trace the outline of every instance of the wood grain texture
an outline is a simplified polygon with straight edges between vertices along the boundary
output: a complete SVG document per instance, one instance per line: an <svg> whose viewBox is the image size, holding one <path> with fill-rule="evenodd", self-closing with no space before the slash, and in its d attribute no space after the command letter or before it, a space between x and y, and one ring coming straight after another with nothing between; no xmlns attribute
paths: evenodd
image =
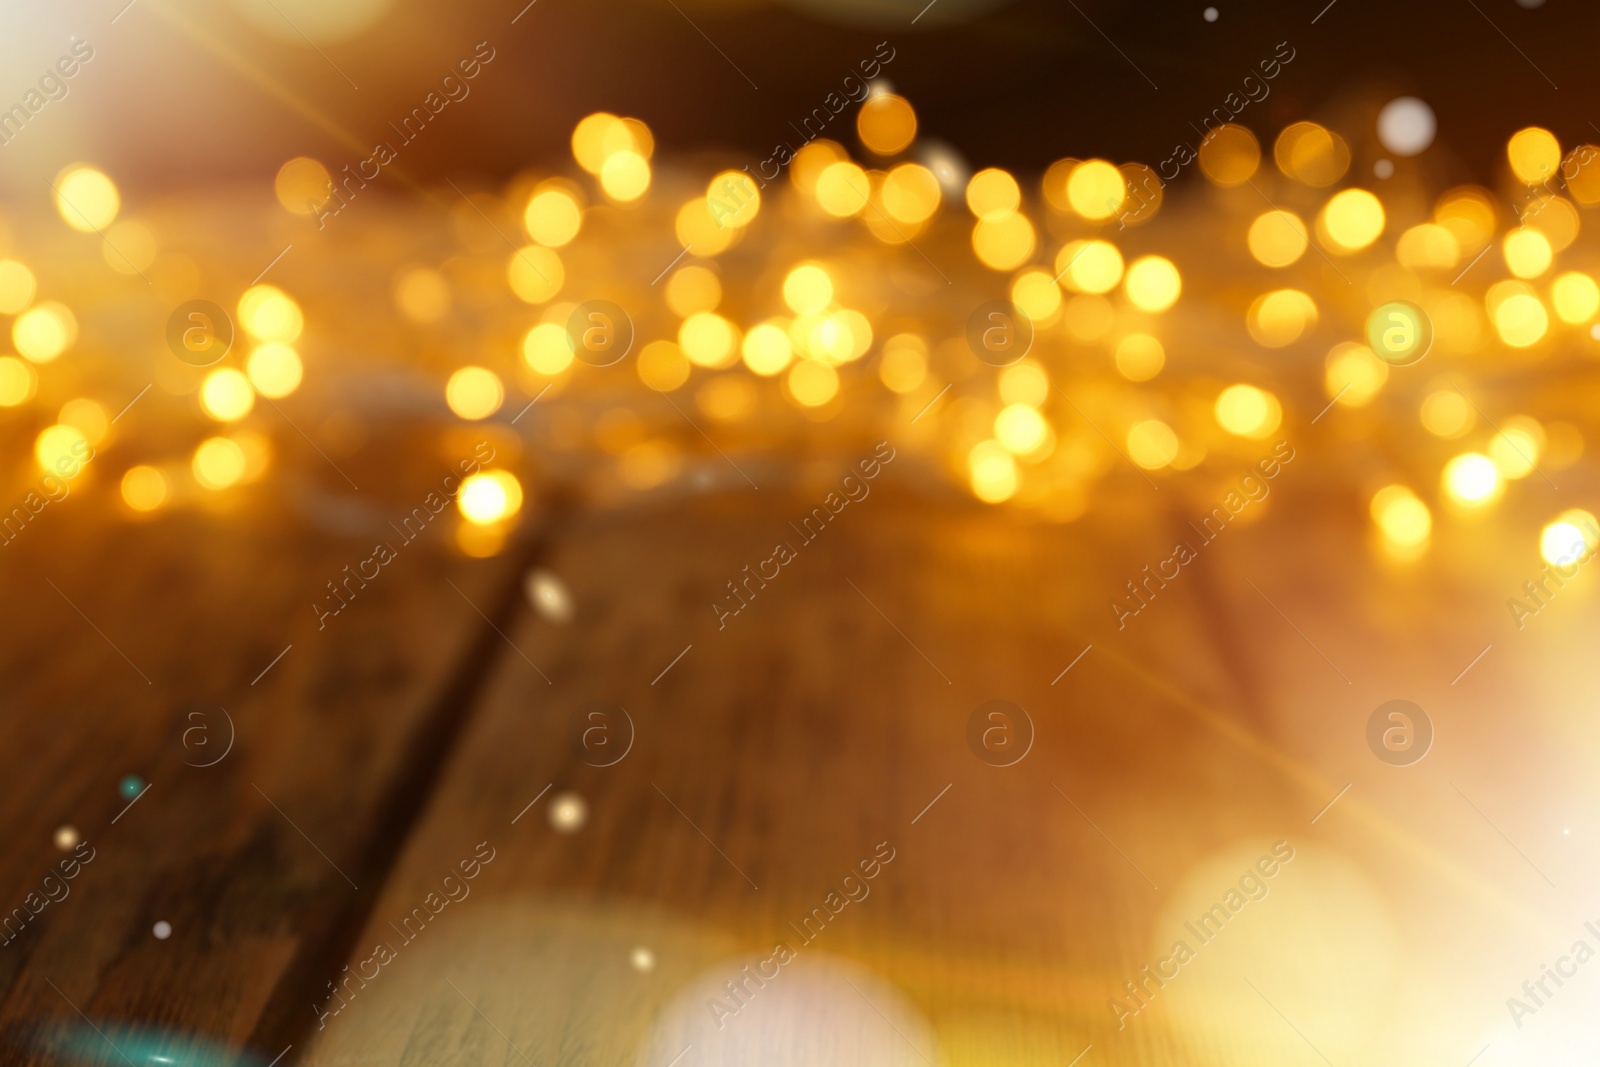
<svg viewBox="0 0 1600 1067"><path fill-rule="evenodd" d="M339 941L341 916L381 889L386 826L417 763L414 743L445 701L462 701L451 675L488 630L468 596L490 613L515 580L516 554L495 562L468 562L447 552L449 530L431 530L411 544L322 629L311 606L346 567L370 556L378 533L333 538L278 515L185 513L146 523L120 522L102 501L67 499L0 553L0 572L10 609L0 621L0 684L8 711L0 760L8 785L0 797L9 860L0 871L4 908L21 907L63 855L51 845L57 826L73 825L95 851L59 903L51 903L0 951L0 1021L7 1063L112 1062L161 1050L173 1055L278 1038L272 992L308 957ZM378 479L362 506L405 512ZM150 787L130 808L117 784L132 774ZM227 741L229 716L237 736L229 754L209 768ZM159 1043L128 1028L136 1024L167 1035ZM156 921L171 923L170 940L152 936Z"/></svg>
<svg viewBox="0 0 1600 1067"><path fill-rule="evenodd" d="M579 611L567 628L526 615L512 637L556 684L550 687L517 658L502 660L487 700L349 962L371 981L348 980L307 1059L313 1064L586 1062L664 1067L688 1043L702 1049L683 1061L876 1062L1068 1062L1092 1041L1113 1063L1175 1059L1180 1046L1161 1025L1114 1029L1104 1003L1121 979L1150 961L1149 930L1167 894L1194 864L1239 840L1270 837L1305 819L1237 722L1247 714L1238 682L1222 671L1204 597L1169 596L1121 632L1108 599L1142 567L1170 551L1173 530L1133 528L1134 508L1070 526L1031 524L972 506L928 506L882 487L801 547L787 524L815 503L809 495L729 494L650 514L591 515L554 545L550 564L570 586ZM1037 729L1033 748L1013 767L988 766L967 747L968 717L994 698L1026 707ZM713 1025L707 995L785 940L798 957L722 1029ZM797 556L720 630L711 602L781 539L797 543ZM573 745L583 708L597 699L625 708L637 733L625 759ZM794 929L879 848L893 850L861 901L848 904L808 943ZM419 934L399 924L482 841L496 856ZM572 834L552 827L551 802L569 792L585 800L588 820ZM642 974L628 963L638 945L654 953L655 969Z"/></svg>

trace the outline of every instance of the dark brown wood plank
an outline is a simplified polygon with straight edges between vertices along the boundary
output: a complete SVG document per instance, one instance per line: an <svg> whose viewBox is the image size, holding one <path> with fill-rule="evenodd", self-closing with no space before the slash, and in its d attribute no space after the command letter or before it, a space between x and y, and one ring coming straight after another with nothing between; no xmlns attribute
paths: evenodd
<svg viewBox="0 0 1600 1067"><path fill-rule="evenodd" d="M412 811L425 799L429 768L471 699L459 671L499 641L478 612L496 613L520 566L510 554L491 561L466 561L453 548L448 514L409 544L380 521L426 491L426 456L399 479L359 456L344 461L364 482L363 494L319 488L361 519L350 537L309 526L313 512L286 512L241 488L222 512L180 510L146 522L126 522L105 495L121 472L113 453L97 460L96 487L53 507L0 555L0 577L11 609L0 622L0 691L7 706L0 815L9 854L0 874L5 909L23 905L63 855L51 843L58 826L71 825L94 850L59 903L51 903L0 951L0 1022L11 1063L55 1063L74 1049L87 1062L122 1062L110 1043L175 1055L272 1039L293 1026L273 1012L273 991L332 943L381 890L384 870ZM313 607L346 567L370 557L379 538L398 545L397 557L321 628ZM118 784L130 774L149 787L130 807ZM277 481L264 490L280 502L306 491ZM164 1046L123 1026L134 1023L164 1035ZM152 933L157 922L171 924L166 940Z"/></svg>

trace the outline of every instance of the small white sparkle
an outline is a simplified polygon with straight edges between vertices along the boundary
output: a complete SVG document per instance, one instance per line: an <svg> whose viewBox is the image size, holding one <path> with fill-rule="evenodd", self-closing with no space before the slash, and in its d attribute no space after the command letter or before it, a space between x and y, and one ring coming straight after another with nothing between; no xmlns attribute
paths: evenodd
<svg viewBox="0 0 1600 1067"><path fill-rule="evenodd" d="M1212 23L1216 22L1219 17L1219 10L1215 7L1208 7L1204 9L1203 14L1205 21Z"/></svg>
<svg viewBox="0 0 1600 1067"><path fill-rule="evenodd" d="M164 919L155 923L152 931L155 937L160 940L166 940L172 935L172 925Z"/></svg>

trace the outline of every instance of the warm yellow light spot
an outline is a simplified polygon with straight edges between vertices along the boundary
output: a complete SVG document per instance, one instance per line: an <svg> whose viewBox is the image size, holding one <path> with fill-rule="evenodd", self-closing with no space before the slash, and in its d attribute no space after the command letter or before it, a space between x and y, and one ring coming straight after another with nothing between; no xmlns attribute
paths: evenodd
<svg viewBox="0 0 1600 1067"><path fill-rule="evenodd" d="M48 427L38 434L35 441L34 455L41 468L57 473L75 474L80 466L92 456L92 448L85 434L77 427L65 424L57 424Z"/></svg>
<svg viewBox="0 0 1600 1067"><path fill-rule="evenodd" d="M1282 347L1292 343L1319 320L1317 307L1309 295L1300 290L1282 289L1263 294L1253 302L1247 314L1247 329L1256 341L1266 347Z"/></svg>
<svg viewBox="0 0 1600 1067"><path fill-rule="evenodd" d="M1049 320L1062 306L1062 294L1052 275L1042 270L1030 269L1019 273L1012 283L1010 293L1012 303L1037 323Z"/></svg>
<svg viewBox="0 0 1600 1067"><path fill-rule="evenodd" d="M973 447L968 453L968 467L971 486L976 497L986 503L998 504L1012 497L1018 488L1018 474L1014 456L996 441L982 441Z"/></svg>
<svg viewBox="0 0 1600 1067"><path fill-rule="evenodd" d="M1426 269L1447 270L1455 268L1460 260L1460 245L1454 231L1442 225L1424 222L1403 232L1396 244L1396 259L1401 265L1414 270Z"/></svg>
<svg viewBox="0 0 1600 1067"><path fill-rule="evenodd" d="M102 406L90 398L76 398L63 405L58 415L58 423L77 428L91 444L97 444L103 440L109 429L108 415Z"/></svg>
<svg viewBox="0 0 1600 1067"><path fill-rule="evenodd" d="M1498 498L1503 490L1503 483L1498 469L1490 457L1477 453L1465 453L1452 458L1446 465L1442 474L1442 484L1445 492L1452 501L1468 507L1484 507Z"/></svg>
<svg viewBox="0 0 1600 1067"><path fill-rule="evenodd" d="M1561 152L1559 143L1553 134L1541 127L1527 127L1513 134L1507 144L1507 157L1513 172L1524 184L1533 185L1543 183L1555 174L1561 160Z"/></svg>
<svg viewBox="0 0 1600 1067"><path fill-rule="evenodd" d="M1253 132L1243 125L1227 124L1212 131L1202 142L1198 151L1198 162L1206 177L1216 185L1228 187L1244 184L1256 171L1260 162L1260 146Z"/></svg>
<svg viewBox="0 0 1600 1067"><path fill-rule="evenodd" d="M521 509L524 491L515 476L505 470L489 470L471 475L462 482L457 497L458 509L467 521L476 525L489 525L515 514Z"/></svg>
<svg viewBox="0 0 1600 1067"><path fill-rule="evenodd" d="M550 247L561 247L573 240L581 229L582 209L573 195L564 189L552 188L537 193L531 198L524 212L524 226L530 237L539 244Z"/></svg>
<svg viewBox="0 0 1600 1067"><path fill-rule="evenodd" d="M1485 191L1473 186L1466 186L1448 191L1439 198L1434 213L1435 221L1453 233L1463 254L1474 254L1491 240L1495 232L1497 217L1495 203Z"/></svg>
<svg viewBox="0 0 1600 1067"><path fill-rule="evenodd" d="M601 169L599 177L602 189L610 198L625 203L635 201L648 190L651 180L651 172L649 164L642 155L630 149L618 152L608 157Z"/></svg>
<svg viewBox="0 0 1600 1067"><path fill-rule="evenodd" d="M133 220L125 220L113 224L104 233L104 239L101 244L102 259L112 269L127 275L137 275L152 264L158 251L155 233L148 226Z"/></svg>
<svg viewBox="0 0 1600 1067"><path fill-rule="evenodd" d="M394 300L397 307L407 319L419 323L434 323L443 318L449 311L451 304L451 295L448 283L440 272L426 268L415 268L405 272L397 279L394 292Z"/></svg>
<svg viewBox="0 0 1600 1067"><path fill-rule="evenodd" d="M1463 395L1453 388L1438 389L1427 395L1420 406L1420 421L1428 431L1438 437L1446 439L1456 439L1466 434L1475 422L1476 412Z"/></svg>
<svg viewBox="0 0 1600 1067"><path fill-rule="evenodd" d="M995 439L1008 451L1020 457L1034 452L1046 443L1051 431L1043 417L1036 408L1025 404L1013 403L1002 409L995 418L993 428Z"/></svg>
<svg viewBox="0 0 1600 1067"><path fill-rule="evenodd" d="M1160 211L1164 199L1163 184L1157 172L1146 164L1133 162L1124 164L1118 168L1124 179L1129 194L1123 209L1117 220L1120 226L1137 226L1149 221Z"/></svg>
<svg viewBox="0 0 1600 1067"><path fill-rule="evenodd" d="M1544 448L1545 440L1544 428L1536 420L1526 415L1513 415L1501 421L1500 430L1490 442L1489 455L1501 475L1510 480L1520 479L1533 472Z"/></svg>
<svg viewBox="0 0 1600 1067"><path fill-rule="evenodd" d="M1136 423L1128 430L1125 441L1130 457L1136 465L1147 470L1155 470L1169 465L1178 454L1179 442L1176 433L1163 421L1152 419Z"/></svg>
<svg viewBox="0 0 1600 1067"><path fill-rule="evenodd" d="M849 361L864 355L871 345L873 337L873 330L870 322L865 315L858 311L846 308L838 311L832 317L841 329L847 334L850 344L848 353L844 358Z"/></svg>
<svg viewBox="0 0 1600 1067"><path fill-rule="evenodd" d="M1540 546L1541 558L1553 565L1568 566L1580 562L1600 545L1600 527L1591 513L1581 509L1569 509L1541 530Z"/></svg>
<svg viewBox="0 0 1600 1067"><path fill-rule="evenodd" d="M704 414L717 421L732 422L747 419L754 410L757 402L756 388L747 377L740 375L717 375L698 388L695 393L695 403Z"/></svg>
<svg viewBox="0 0 1600 1067"><path fill-rule="evenodd" d="M798 315L788 321L788 331L793 349L798 356L809 355L814 333L826 318L825 314L813 313Z"/></svg>
<svg viewBox="0 0 1600 1067"><path fill-rule="evenodd" d="M892 93L876 93L867 99L859 108L856 122L858 135L866 148L879 156L892 156L904 150L914 138L917 130L917 119L912 106L903 98Z"/></svg>
<svg viewBox="0 0 1600 1067"><path fill-rule="evenodd" d="M1247 384L1235 384L1224 389L1215 402L1214 413L1219 425L1230 434L1258 440L1271 435L1281 423L1282 411L1280 403L1272 393Z"/></svg>
<svg viewBox="0 0 1600 1067"><path fill-rule="evenodd" d="M716 219L712 217L708 203L704 197L696 197L683 204L675 217L675 233L680 243L694 254L703 257L715 256L732 245L742 231L735 228L719 226Z"/></svg>
<svg viewBox="0 0 1600 1067"><path fill-rule="evenodd" d="M531 328L523 337L522 352L524 361L534 372L548 377L559 374L570 366L574 358L574 346L566 330L558 323L546 322Z"/></svg>
<svg viewBox="0 0 1600 1067"><path fill-rule="evenodd" d="M1505 343L1513 347L1527 347L1537 343L1545 334L1549 325L1548 314L1536 296L1524 293L1513 293L1498 302L1491 312L1497 333Z"/></svg>
<svg viewBox="0 0 1600 1067"><path fill-rule="evenodd" d="M1175 265L1168 259L1155 255L1147 255L1136 260L1127 268L1123 283L1126 294L1134 305L1144 311L1157 312L1166 310L1177 300L1181 292L1181 277Z"/></svg>
<svg viewBox="0 0 1600 1067"><path fill-rule="evenodd" d="M678 475L684 461L679 452L669 440L646 440L632 447L621 457L618 472L624 484L636 490L647 490L666 483Z"/></svg>
<svg viewBox="0 0 1600 1067"><path fill-rule="evenodd" d="M1307 185L1320 188L1330 185L1343 176L1349 165L1350 155L1348 146L1342 138L1316 123L1302 121L1293 124L1283 130L1274 144L1275 163L1283 174Z"/></svg>
<svg viewBox="0 0 1600 1067"><path fill-rule="evenodd" d="M281 344L266 344L251 353L247 365L247 373L251 384L258 393L273 400L290 395L297 389L303 378L303 365L296 351L289 346Z"/></svg>
<svg viewBox="0 0 1600 1067"><path fill-rule="evenodd" d="M831 164L822 171L817 180L815 192L818 202L825 212L836 217L845 218L858 214L867 206L870 184L866 174L861 168L852 162L840 161Z"/></svg>
<svg viewBox="0 0 1600 1067"><path fill-rule="evenodd" d="M71 227L82 232L93 232L102 230L114 220L120 207L120 197L115 185L104 173L88 166L74 165L63 170L55 179L55 203L62 218Z"/></svg>
<svg viewBox="0 0 1600 1067"><path fill-rule="evenodd" d="M526 245L511 256L507 264L507 279L512 291L527 304L538 304L550 300L560 289L564 281L564 269L559 256L553 251L538 245Z"/></svg>
<svg viewBox="0 0 1600 1067"><path fill-rule="evenodd" d="M1055 161L1046 170L1041 182L1041 191L1048 205L1058 211L1067 212L1072 210L1070 201L1067 194L1067 187L1072 171L1080 164L1080 160L1068 157Z"/></svg>
<svg viewBox="0 0 1600 1067"><path fill-rule="evenodd" d="M637 373L645 385L662 392L669 392L681 387L691 374L691 364L676 344L670 341L658 340L645 345L638 358Z"/></svg>
<svg viewBox="0 0 1600 1067"><path fill-rule="evenodd" d="M1147 334L1135 333L1127 336L1118 344L1114 357L1116 368L1121 375L1131 381L1140 382L1150 380L1160 372L1165 362L1165 351L1159 340Z"/></svg>
<svg viewBox="0 0 1600 1067"><path fill-rule="evenodd" d="M1012 270L1026 262L1031 256L1035 247L1035 234L1033 226L1026 217L1018 212L995 219L982 218L975 224L972 236L973 249L980 262L992 269L1004 271Z"/></svg>
<svg viewBox="0 0 1600 1067"><path fill-rule="evenodd" d="M628 124L613 114L598 112L585 117L575 126L571 139L572 150L575 159L583 169L592 174L599 175L608 159L618 152L626 150L637 151L639 147Z"/></svg>
<svg viewBox="0 0 1600 1067"><path fill-rule="evenodd" d="M33 300L36 290L36 283L33 273L23 264L14 260L0 260L0 314L14 315L26 308Z"/></svg>
<svg viewBox="0 0 1600 1067"><path fill-rule="evenodd" d="M1006 404L1021 404L1036 408L1041 407L1048 397L1050 386L1048 375L1040 365L1032 360L1025 360L1002 369L997 387L1001 398Z"/></svg>
<svg viewBox="0 0 1600 1067"><path fill-rule="evenodd" d="M885 177L880 195L887 214L899 222L913 225L922 223L932 216L940 205L942 194L938 179L931 171L917 163L905 163L892 168Z"/></svg>
<svg viewBox="0 0 1600 1067"><path fill-rule="evenodd" d="M1247 235L1247 243L1252 256L1263 265L1276 268L1287 266L1297 261L1306 251L1308 244L1307 230L1301 219L1292 212L1274 209L1263 213L1252 223Z"/></svg>
<svg viewBox="0 0 1600 1067"><path fill-rule="evenodd" d="M926 380L927 366L927 348L921 338L911 334L899 334L888 339L884 345L879 364L879 376L884 385L897 394L907 394L917 389Z"/></svg>
<svg viewBox="0 0 1600 1067"><path fill-rule="evenodd" d="M790 309L802 315L819 313L833 301L833 286L831 278L824 268L815 264L802 264L791 270L783 282L783 299Z"/></svg>
<svg viewBox="0 0 1600 1067"><path fill-rule="evenodd" d="M225 437L213 437L205 440L197 447L191 462L192 472L197 482L206 489L221 490L237 484L246 474L247 460L243 449L235 442Z"/></svg>
<svg viewBox="0 0 1600 1067"><path fill-rule="evenodd" d="M838 313L821 317L811 324L806 338L805 349L811 356L829 364L840 364L853 358L857 352L857 345L853 334L851 321Z"/></svg>
<svg viewBox="0 0 1600 1067"><path fill-rule="evenodd" d="M786 379L789 392L798 403L807 407L818 407L830 401L838 393L840 382L837 372L831 365L817 360L801 359L793 365Z"/></svg>
<svg viewBox="0 0 1600 1067"><path fill-rule="evenodd" d="M1581 226L1581 221L1577 210L1570 201L1558 196L1546 195L1536 199L1524 207L1521 213L1524 226L1542 233L1549 242L1553 252L1558 253L1570 246L1577 236Z"/></svg>
<svg viewBox="0 0 1600 1067"><path fill-rule="evenodd" d="M56 302L44 302L25 311L14 320L12 332L13 344L21 355L36 363L46 363L55 359L77 339L77 326L75 317L66 306Z"/></svg>
<svg viewBox="0 0 1600 1067"><path fill-rule="evenodd" d="M121 495L128 506L137 511L146 512L159 508L165 501L168 495L168 486L165 476L156 468L140 464L125 472L120 484Z"/></svg>
<svg viewBox="0 0 1600 1067"><path fill-rule="evenodd" d="M1520 229L1507 235L1502 246L1505 261L1512 274L1520 278L1532 278L1541 275L1550 267L1553 257L1551 246L1542 233L1529 229Z"/></svg>
<svg viewBox="0 0 1600 1067"><path fill-rule="evenodd" d="M479 420L487 417L499 409L504 400L504 389L498 376L486 368L475 366L466 366L455 371L448 380L445 392L447 404L458 417L469 420Z"/></svg>
<svg viewBox="0 0 1600 1067"><path fill-rule="evenodd" d="M1386 220L1382 204L1374 194L1360 188L1351 188L1337 193L1327 202L1318 218L1319 235L1332 250L1345 253L1358 251L1372 244L1383 232Z"/></svg>
<svg viewBox="0 0 1600 1067"><path fill-rule="evenodd" d="M778 374L788 366L793 356L792 346L786 329L781 325L768 321L755 326L745 334L741 347L743 359L750 370L759 375L770 376Z"/></svg>
<svg viewBox="0 0 1600 1067"><path fill-rule="evenodd" d="M1347 342L1335 346L1328 354L1325 364L1324 384L1327 395L1347 407L1362 407L1376 396L1389 376L1389 365L1379 358L1365 345Z"/></svg>
<svg viewBox="0 0 1600 1067"><path fill-rule="evenodd" d="M242 418L253 409L255 393L245 374L233 368L225 367L209 372L200 387L199 397L202 408L213 419L226 422L235 421Z"/></svg>
<svg viewBox="0 0 1600 1067"><path fill-rule="evenodd" d="M630 147L648 161L652 157L655 143L653 134L643 121L630 117L623 117L621 121L630 140Z"/></svg>
<svg viewBox="0 0 1600 1067"><path fill-rule="evenodd" d="M37 376L30 364L13 356L0 356L0 407L12 407L23 403L32 398L37 387Z"/></svg>
<svg viewBox="0 0 1600 1067"><path fill-rule="evenodd" d="M479 559L491 558L500 553L505 547L508 531L504 526L497 524L481 526L466 521L457 525L454 534L455 544L465 557Z"/></svg>
<svg viewBox="0 0 1600 1067"><path fill-rule="evenodd" d="M728 366L738 358L738 337L733 324L725 318L712 312L702 312L689 316L679 327L678 344L690 361L701 367L716 368Z"/></svg>
<svg viewBox="0 0 1600 1067"><path fill-rule="evenodd" d="M297 303L283 291L271 285L257 285L247 290L241 295L237 308L240 325L250 335L260 341L291 344L299 337L304 325L303 315Z"/></svg>
<svg viewBox="0 0 1600 1067"><path fill-rule="evenodd" d="M1591 320L1600 308L1600 289L1592 278L1586 274L1574 271L1561 274L1553 283L1551 297L1557 316L1564 322L1570 324L1580 324Z"/></svg>
<svg viewBox="0 0 1600 1067"><path fill-rule="evenodd" d="M815 196L818 179L824 170L835 162L848 161L849 155L840 144L829 139L819 138L808 143L797 152L789 166L790 179L798 190L808 196Z"/></svg>
<svg viewBox="0 0 1600 1067"><path fill-rule="evenodd" d="M1103 160L1091 159L1081 164L1072 171L1067 183L1067 196L1073 210L1086 219L1101 220L1110 218L1121 209L1129 193L1124 175L1115 166Z"/></svg>
<svg viewBox="0 0 1600 1067"><path fill-rule="evenodd" d="M1015 213L1020 206L1021 198L1020 188L1012 175L1000 168L989 168L975 173L967 184L965 196L968 207L976 217L982 220L996 220Z"/></svg>
<svg viewBox="0 0 1600 1067"><path fill-rule="evenodd" d="M1063 287L1078 292L1105 293L1116 287L1124 272L1124 261L1119 250L1109 242L1097 239L1071 241L1056 256L1055 267Z"/></svg>
<svg viewBox="0 0 1600 1067"><path fill-rule="evenodd" d="M1407 487L1399 485L1389 485L1375 493L1370 503L1370 515L1386 540L1402 547L1412 547L1422 544L1430 537L1432 523L1431 514L1426 504Z"/></svg>
<svg viewBox="0 0 1600 1067"><path fill-rule="evenodd" d="M331 176L321 162L309 157L297 157L287 161L279 168L274 183L275 195L284 208L297 215L314 216L332 197Z"/></svg>
<svg viewBox="0 0 1600 1067"><path fill-rule="evenodd" d="M757 182L744 172L736 170L726 170L714 176L708 186L706 197L709 214L722 227L740 228L749 224L758 214L761 204L761 198Z"/></svg>
<svg viewBox="0 0 1600 1067"><path fill-rule="evenodd" d="M686 317L697 312L714 310L722 299L722 288L718 274L704 266L692 265L679 269L667 280L665 296L668 307L680 317Z"/></svg>

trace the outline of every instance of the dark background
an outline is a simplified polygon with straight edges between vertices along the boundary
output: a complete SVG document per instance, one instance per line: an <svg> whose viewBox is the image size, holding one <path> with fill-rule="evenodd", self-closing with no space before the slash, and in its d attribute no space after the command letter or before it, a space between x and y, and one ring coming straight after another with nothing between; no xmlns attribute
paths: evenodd
<svg viewBox="0 0 1600 1067"><path fill-rule="evenodd" d="M21 171L52 173L73 157L89 158L131 184L178 188L229 178L258 179L294 154L312 154L335 168L361 157L479 41L488 39L498 55L474 82L472 97L448 109L400 159L401 171L420 180L451 174L508 175L526 166L567 166L569 133L579 117L601 108L644 119L668 155L706 148L740 161L759 159L884 39L897 51L883 73L918 109L924 135L956 146L973 164L1032 170L1066 155L1156 162L1282 41L1297 53L1264 100L1239 116L1265 138L1302 116L1347 123L1396 94L1420 95L1438 112L1442 156L1465 176L1490 176L1509 133L1529 123L1549 126L1566 145L1600 137L1594 50L1600 14L1592 0L1549 0L1534 10L1509 0L1301 0L1220 0L1218 21L1204 21L1205 3L1121 3L1110 0L940 0L913 26L926 0L676 0L540 0L512 25L525 0L399 0L380 24L353 40L314 49L270 38L239 17L227 0L140 0L111 25L124 0L11 10L19 21L0 94L14 100L74 34L93 40L98 56L77 78L71 98L51 105L0 160L7 183Z"/></svg>

